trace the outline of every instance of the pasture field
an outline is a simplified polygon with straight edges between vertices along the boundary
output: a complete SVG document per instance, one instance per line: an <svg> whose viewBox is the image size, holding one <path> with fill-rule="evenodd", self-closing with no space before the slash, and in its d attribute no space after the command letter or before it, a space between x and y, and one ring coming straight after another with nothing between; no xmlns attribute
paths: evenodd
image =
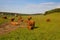
<svg viewBox="0 0 60 40"><path fill-rule="evenodd" d="M10 32L3 35L0 35L0 40L60 40L60 13L50 13L52 14L44 15L31 15L33 19L33 21L34 19L36 24L35 27L37 27L32 30L28 30L27 28L19 28L15 30ZM11 17L12 19L12 16L9 16L8 15L8 19L4 20L0 17L0 25L5 22L8 22ZM27 18L27 16L22 16L25 21ZM45 20L50 19L50 21L48 22ZM15 17L17 21L17 18L18 17L13 16L13 17Z"/></svg>

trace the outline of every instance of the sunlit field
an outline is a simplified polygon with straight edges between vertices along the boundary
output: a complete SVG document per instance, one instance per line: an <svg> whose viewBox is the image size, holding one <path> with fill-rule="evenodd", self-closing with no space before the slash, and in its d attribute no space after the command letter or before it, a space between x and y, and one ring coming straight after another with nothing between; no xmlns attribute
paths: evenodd
<svg viewBox="0 0 60 40"><path fill-rule="evenodd" d="M32 16L32 20L36 21L35 22L35 27L37 27L32 30L28 30L27 28L21 28L19 24L19 28L17 28L17 29L5 34L1 35L0 36L0 40L60 40L60 13L50 13L52 14L42 15L30 15ZM0 25L10 21L11 18L14 17L15 19L15 21L17 21L17 17L16 17L12 15L12 16L10 15L11 16L7 15L8 19L3 19L1 15L0 16ZM27 20L28 15L22 15L24 16L20 15L22 16L24 20ZM46 20L49 19L49 21ZM16 27L18 27L17 25ZM4 15L3 14L3 16L4 16ZM23 24L23 26L24 26L24 25ZM1 31L1 30L0 29L0 31Z"/></svg>

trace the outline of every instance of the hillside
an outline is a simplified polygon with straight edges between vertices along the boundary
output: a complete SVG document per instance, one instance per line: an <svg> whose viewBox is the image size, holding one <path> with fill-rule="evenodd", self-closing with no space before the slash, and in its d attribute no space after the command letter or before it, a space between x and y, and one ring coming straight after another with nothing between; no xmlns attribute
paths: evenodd
<svg viewBox="0 0 60 40"><path fill-rule="evenodd" d="M3 12L5 13L1 12L2 15L2 13L5 15L0 16L0 24L3 24L3 26L0 25L0 40L60 40L60 21L59 16L60 18L60 11L58 9L59 12L54 12L49 14L51 15L47 15L46 13L46 16L42 15L36 15L38 14L34 15L30 15L32 16L32 20L36 21L35 22L35 28L32 30L28 30L28 28L23 28L24 27L27 25L24 25L25 23L26 22L22 23L22 25L14 26L9 25L5 26L6 21L7 22L10 22L10 19L13 17L15 18L15 22L16 22L18 17L15 16L12 16L16 14L12 13L10 14L14 14L12 15L9 14L10 13ZM21 15L25 21L26 19L27 21L28 15L23 15L23 17L20 13L20 15L18 13L19 16ZM7 19L3 19L2 17L6 15L5 14L8 14L7 17ZM48 22L47 19L51 20ZM23 27L21 29L21 27L23 24ZM55 9L54 9L55 11L57 10ZM3 33L4 35L2 35ZM15 29L16 28L18 29ZM13 30L10 30L11 29ZM8 32L9 33L7 33L7 32ZM6 34L5 34L5 33L6 33Z"/></svg>
<svg viewBox="0 0 60 40"><path fill-rule="evenodd" d="M44 14L45 15L58 12L60 13L60 8L57 8L49 10L44 13L39 13L29 14L21 13L17 13L5 12L0 12L0 15L43 15Z"/></svg>
<svg viewBox="0 0 60 40"><path fill-rule="evenodd" d="M59 12L60 12L60 8L54 8L56 9L49 10L45 12L45 15L48 14Z"/></svg>
<svg viewBox="0 0 60 40"><path fill-rule="evenodd" d="M19 27L19 28L17 28L16 30L10 32L3 35L0 35L0 40L60 40L60 20L59 17L60 17L60 13L57 12L57 13L51 13L50 15L46 15L45 17L44 15L34 15L32 16L34 21L35 20L36 24L35 24L37 28L34 28L34 30L29 30L27 28L22 28L20 26L16 26L16 27ZM22 16L25 21L27 19L27 16ZM5 19L9 21L10 18L12 18L12 16L7 16L9 19ZM2 20L0 21L1 22L1 21L6 21L2 19L0 16L0 20ZM49 22L46 21L49 18L50 20ZM17 20L18 17L15 17L15 19ZM15 26L11 28L15 28ZM3 31L3 32L7 32L7 31ZM11 26L7 27L10 28ZM1 32L2 30L0 29ZM13 17L14 17L14 16ZM5 30L6 30L6 29ZM10 31L10 30L9 31Z"/></svg>

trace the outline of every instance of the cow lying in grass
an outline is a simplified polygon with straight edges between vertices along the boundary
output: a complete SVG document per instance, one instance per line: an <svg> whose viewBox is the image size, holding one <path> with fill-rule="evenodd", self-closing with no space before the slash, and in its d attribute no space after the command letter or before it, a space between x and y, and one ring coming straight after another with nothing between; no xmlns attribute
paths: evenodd
<svg viewBox="0 0 60 40"><path fill-rule="evenodd" d="M11 21L11 25L15 26L19 24L18 22L14 22L14 18L12 18Z"/></svg>
<svg viewBox="0 0 60 40"><path fill-rule="evenodd" d="M13 25L17 25L22 24L20 23L24 21L23 20L21 16L19 16L18 19L18 21L16 22L13 21L16 19L12 18L11 21L12 26Z"/></svg>
<svg viewBox="0 0 60 40"><path fill-rule="evenodd" d="M35 21L31 20L32 19L31 15L29 18L28 16L27 25L28 30L29 29L33 29L35 26Z"/></svg>

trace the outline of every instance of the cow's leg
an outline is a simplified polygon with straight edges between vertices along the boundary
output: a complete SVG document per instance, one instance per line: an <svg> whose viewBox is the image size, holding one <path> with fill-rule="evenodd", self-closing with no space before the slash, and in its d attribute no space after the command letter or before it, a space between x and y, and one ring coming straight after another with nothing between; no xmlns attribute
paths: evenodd
<svg viewBox="0 0 60 40"><path fill-rule="evenodd" d="M30 31L32 27L30 26L27 27Z"/></svg>
<svg viewBox="0 0 60 40"><path fill-rule="evenodd" d="M32 30L35 26L35 23L34 23L31 28Z"/></svg>

